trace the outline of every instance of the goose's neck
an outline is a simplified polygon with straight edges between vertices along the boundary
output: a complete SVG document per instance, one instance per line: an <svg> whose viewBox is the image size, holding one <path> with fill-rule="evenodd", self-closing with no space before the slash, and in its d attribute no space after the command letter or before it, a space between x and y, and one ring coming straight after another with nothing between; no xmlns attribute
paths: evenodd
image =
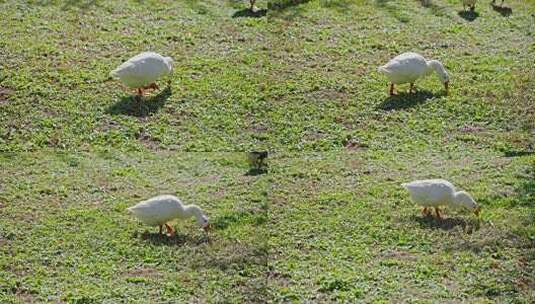
<svg viewBox="0 0 535 304"><path fill-rule="evenodd" d="M428 74L434 71L435 72L437 73L442 82L448 81L448 74L446 70L440 61L434 60L429 60L425 63L427 63L427 72Z"/></svg>
<svg viewBox="0 0 535 304"><path fill-rule="evenodd" d="M453 203L458 206L470 207L466 201L465 202L464 198L466 195L464 191L458 191L454 193L454 198Z"/></svg>
<svg viewBox="0 0 535 304"><path fill-rule="evenodd" d="M460 196L461 192L459 191L453 193L453 203L457 204L461 204L462 203L460 199Z"/></svg>
<svg viewBox="0 0 535 304"><path fill-rule="evenodd" d="M195 216L197 219L198 220L202 219L203 212L201 210L198 206L194 205L188 205L184 206L184 214L188 217Z"/></svg>
<svg viewBox="0 0 535 304"><path fill-rule="evenodd" d="M166 65L167 65L168 71L168 72L172 72L173 68L173 59L170 57L164 57Z"/></svg>

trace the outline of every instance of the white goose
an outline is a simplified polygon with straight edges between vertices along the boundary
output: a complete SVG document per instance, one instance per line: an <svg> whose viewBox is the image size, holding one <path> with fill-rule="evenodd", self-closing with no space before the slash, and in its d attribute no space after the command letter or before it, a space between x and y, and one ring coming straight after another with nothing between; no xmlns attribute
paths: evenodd
<svg viewBox="0 0 535 304"><path fill-rule="evenodd" d="M114 78L118 78L122 83L131 88L137 89L138 95L142 96L145 89L159 89L155 82L158 79L171 73L173 60L171 57L164 57L157 53L153 52L143 52L129 59L114 70L109 73Z"/></svg>
<svg viewBox="0 0 535 304"><path fill-rule="evenodd" d="M429 74L433 71L437 73L439 78L445 87L446 95L448 92L449 76L442 63L436 60L427 60L422 56L416 53L408 52L397 56L391 60L385 65L378 68L378 71L384 73L389 79L391 83L390 90L390 95L394 95L394 85L399 84L410 83L410 92L413 92L414 84L416 80Z"/></svg>
<svg viewBox="0 0 535 304"><path fill-rule="evenodd" d="M430 208L435 208L435 212L438 218L441 218L439 206L447 206L455 208L463 207L473 211L478 217L480 212L480 207L468 193L464 191L457 191L452 183L442 179L432 179L428 180L418 180L408 183L401 184L410 193L412 201L423 207L422 214L427 215L431 212Z"/></svg>
<svg viewBox="0 0 535 304"><path fill-rule="evenodd" d="M463 8L466 12L466 6L469 6L472 11L476 10L475 9L475 5L477 1L478 0L463 0Z"/></svg>
<svg viewBox="0 0 535 304"><path fill-rule="evenodd" d="M166 226L168 234L173 235L174 231L172 227L166 223L174 219L186 219L195 215L198 225L205 230L209 228L208 218L202 210L197 205L184 205L177 197L170 195L161 195L141 202L132 207L126 209L135 216L142 222L147 225L154 226L159 226L159 233L162 234L162 226Z"/></svg>

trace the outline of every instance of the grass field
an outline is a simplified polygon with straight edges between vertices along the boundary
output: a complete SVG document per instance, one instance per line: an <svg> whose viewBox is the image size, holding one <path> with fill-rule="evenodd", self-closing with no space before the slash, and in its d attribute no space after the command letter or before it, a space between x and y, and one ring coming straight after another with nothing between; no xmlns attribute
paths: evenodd
<svg viewBox="0 0 535 304"><path fill-rule="evenodd" d="M432 0L428 8L415 0L295 0L257 1L258 14L247 12L248 1L227 0L137 1L4 1L0 4L0 303L170 303L175 302L220 303L299 302L320 303L435 302L530 303L535 299L535 33L535 1L506 0L504 9L480 0L474 14L463 12L460 0ZM125 212L126 207L159 193L171 193L205 208L215 229L206 235L191 221L175 224L179 232L175 238L158 237L155 228L145 227ZM466 212L447 211L443 222L423 217L399 184L413 179L443 177L470 192L483 208L481 222ZM130 92L108 77L109 71L128 58L149 49L175 58L174 73L160 83L165 87L137 105ZM386 79L376 68L404 51L414 51L443 62L451 75L450 94L446 96L436 75L417 82L418 94L406 94L407 86L399 86L400 96L388 97ZM255 149L271 150L267 174L249 174L243 151Z"/></svg>
<svg viewBox="0 0 535 304"><path fill-rule="evenodd" d="M34 1L30 5L22 1L3 1L0 25L1 44L2 96L1 136L0 149L10 151L28 150L49 147L70 150L116 149L131 150L232 151L243 150L255 145L258 136L254 126L259 123L264 109L262 88L265 84L262 66L267 60L267 47L261 38L268 22L266 18L232 18L233 14L247 7L240 2L204 1ZM155 95L139 108L129 93L117 83L109 80L108 73L125 60L144 50L153 50L174 57L175 69L170 87ZM266 4L258 0L258 6Z"/></svg>
<svg viewBox="0 0 535 304"><path fill-rule="evenodd" d="M0 228L0 302L19 302L114 303L127 301L139 303L176 301L185 302L257 302L266 298L267 244L266 216L267 212L267 186L265 176L246 175L247 169L241 154L178 153L153 155L100 153L95 155L34 153L2 156L2 194L0 202L2 224ZM145 227L125 212L125 208L157 193L174 193L188 203L197 203L209 213L214 230L207 235L196 227L193 221L176 224L178 235L172 238L157 235L157 228Z"/></svg>
<svg viewBox="0 0 535 304"><path fill-rule="evenodd" d="M475 150L445 154L432 152L395 154L386 152L332 153L315 153L277 157L272 171L274 184L270 193L269 221L271 234L268 259L270 294L274 302L353 302L490 303L530 303L535 297L534 289L535 283L535 215L534 200L535 186L533 158L519 157L510 158ZM400 184L409 180L446 176L472 194L484 209L481 221L466 212L448 210L444 221L423 217Z"/></svg>

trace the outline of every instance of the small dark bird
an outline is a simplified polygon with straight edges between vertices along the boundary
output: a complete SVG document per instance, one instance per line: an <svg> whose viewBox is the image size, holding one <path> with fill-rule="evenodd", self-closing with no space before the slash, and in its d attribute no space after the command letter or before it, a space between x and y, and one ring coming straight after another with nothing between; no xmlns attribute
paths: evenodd
<svg viewBox="0 0 535 304"><path fill-rule="evenodd" d="M258 151L248 152L247 158L250 166L256 170L260 170L264 169L265 165L265 160L268 156L268 152L266 151L262 151L260 152Z"/></svg>

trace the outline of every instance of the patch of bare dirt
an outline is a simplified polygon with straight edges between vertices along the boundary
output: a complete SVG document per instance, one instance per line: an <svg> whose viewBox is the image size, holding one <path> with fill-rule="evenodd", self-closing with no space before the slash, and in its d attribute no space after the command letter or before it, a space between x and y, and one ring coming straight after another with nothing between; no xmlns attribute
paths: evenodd
<svg viewBox="0 0 535 304"><path fill-rule="evenodd" d="M0 105L9 103L8 102L9 97L13 92L14 91L10 89L5 87L0 86Z"/></svg>
<svg viewBox="0 0 535 304"><path fill-rule="evenodd" d="M286 287L290 285L291 283L291 276L288 274L282 273L275 270L270 270L267 275L267 279L269 283L275 286L282 287Z"/></svg>
<svg viewBox="0 0 535 304"><path fill-rule="evenodd" d="M132 277L155 278L160 277L163 275L157 270L153 268L143 267L142 268L138 268L132 269L124 273L123 276L128 278Z"/></svg>
<svg viewBox="0 0 535 304"><path fill-rule="evenodd" d="M368 148L368 145L357 140L353 139L349 140L345 145L345 146L348 150L355 151L364 150Z"/></svg>
<svg viewBox="0 0 535 304"><path fill-rule="evenodd" d="M485 128L478 126L466 125L460 128L459 127L459 131L463 133L478 133L486 130Z"/></svg>
<svg viewBox="0 0 535 304"><path fill-rule="evenodd" d="M155 151L160 150L161 144L160 146L160 141L154 139L149 136L143 136L139 138L139 139L144 146L148 149L152 151Z"/></svg>
<svg viewBox="0 0 535 304"><path fill-rule="evenodd" d="M348 98L348 94L342 91L333 89L319 89L306 94L307 99L310 99L316 101L344 101Z"/></svg>
<svg viewBox="0 0 535 304"><path fill-rule="evenodd" d="M384 254L384 257L401 261L408 261L412 262L417 261L418 257L415 255L409 252L393 250L394 251L390 251Z"/></svg>
<svg viewBox="0 0 535 304"><path fill-rule="evenodd" d="M24 291L20 291L18 290L16 294L17 298L23 303L37 303L35 296L28 292Z"/></svg>

